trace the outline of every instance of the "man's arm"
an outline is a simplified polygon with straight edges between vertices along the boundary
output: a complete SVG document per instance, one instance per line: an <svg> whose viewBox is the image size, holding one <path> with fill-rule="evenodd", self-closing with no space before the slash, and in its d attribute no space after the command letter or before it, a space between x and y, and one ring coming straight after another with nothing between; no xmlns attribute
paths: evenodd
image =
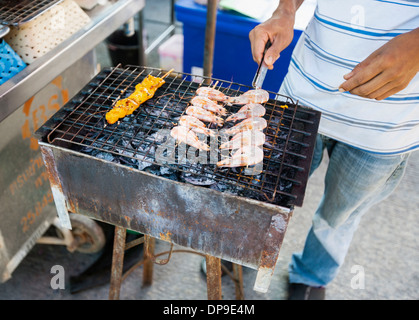
<svg viewBox="0 0 419 320"><path fill-rule="evenodd" d="M419 71L419 27L407 33L397 36L375 51L363 61L354 68L351 72L344 76L345 81L340 86L340 92L348 91L353 94L372 99L381 100L386 98L404 89Z"/></svg>
<svg viewBox="0 0 419 320"><path fill-rule="evenodd" d="M249 34L253 58L255 62L260 63L266 43L269 39L273 45L267 50L264 61L269 69L273 69L273 64L280 57L280 52L286 48L291 42L293 38L294 30L295 15L297 10L303 2L305 0L281 0L277 8L270 19L255 27Z"/></svg>

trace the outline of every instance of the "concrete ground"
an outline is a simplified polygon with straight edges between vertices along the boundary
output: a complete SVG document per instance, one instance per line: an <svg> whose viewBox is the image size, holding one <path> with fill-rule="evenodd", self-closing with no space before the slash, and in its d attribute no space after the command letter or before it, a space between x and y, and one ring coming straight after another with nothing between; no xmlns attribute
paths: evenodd
<svg viewBox="0 0 419 320"><path fill-rule="evenodd" d="M411 300L419 299L419 240L416 235L419 231L419 195L419 151L412 155L403 181L389 198L374 207L365 215L355 236L344 264L338 276L327 288L327 299L360 300L390 299ZM11 279L0 286L0 299L46 299L69 300L108 299L109 283L71 295L68 284L63 289L51 289L52 276L51 269L56 264L64 267L66 279L81 272L97 259L98 255L89 255L78 253L69 253L64 247L37 244L16 269ZM202 258L197 254L174 253L168 265L154 267L153 282L152 286L142 288L142 267L136 268L124 281L121 290L121 300L189 300L206 299L206 281L200 270ZM301 250L315 210L322 195L324 177L327 161L325 156L325 160L309 181L303 207L295 209L287 230L277 266L268 292L264 294L252 291L257 271L245 268L243 273L245 300L279 300L286 299L287 269L292 253ZM145 10L145 18L169 21L167 0L148 1ZM222 279L223 298L227 300L235 299L234 282L227 276ZM149 41L165 27L157 23L145 21ZM98 59L103 67L110 63L105 44L100 44L97 49ZM154 51L148 58L148 66L158 66L158 57ZM157 241L156 252L166 251L169 247L166 242ZM364 285L360 288L355 286L360 275L360 269L365 277Z"/></svg>

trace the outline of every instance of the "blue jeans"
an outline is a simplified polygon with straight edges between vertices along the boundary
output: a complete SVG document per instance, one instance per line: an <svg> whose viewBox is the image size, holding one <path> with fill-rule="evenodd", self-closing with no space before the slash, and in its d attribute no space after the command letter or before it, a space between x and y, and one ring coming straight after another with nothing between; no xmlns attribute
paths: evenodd
<svg viewBox="0 0 419 320"><path fill-rule="evenodd" d="M353 236L362 216L370 207L389 196L394 190L404 175L407 161L410 154L386 155L379 155L364 151L318 134L311 169L311 173L320 165L325 148L329 156L329 162L325 178L325 188L323 196L312 222L312 226L308 234L303 251L293 255L289 268L289 280L293 283L302 283L312 286L324 286L331 282L337 274L340 267L343 263Z"/></svg>

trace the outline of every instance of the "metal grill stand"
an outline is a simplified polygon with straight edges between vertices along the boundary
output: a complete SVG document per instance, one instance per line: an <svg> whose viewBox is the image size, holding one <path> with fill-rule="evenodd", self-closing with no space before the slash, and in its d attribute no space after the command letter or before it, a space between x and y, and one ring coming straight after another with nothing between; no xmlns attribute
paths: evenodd
<svg viewBox="0 0 419 320"><path fill-rule="evenodd" d="M266 292L276 263L284 234L294 205L301 205L307 180L320 114L296 105L291 100L287 101L288 108L281 108L282 101L270 100L265 105L268 127L264 130L270 142L264 145L263 171L257 176L246 176L244 167L236 170L216 168L213 164L202 165L190 163L159 163L152 151L163 145L156 135L161 129L171 129L176 118L184 114L186 107L200 85L186 80L185 75L174 73L159 90L154 99L147 102L132 115L113 125L105 125L104 117L114 101L131 92L136 84L150 72L158 76L165 71L140 67L129 67L124 70L119 68L105 70L90 82L86 87L48 121L37 133L58 213L63 224L69 226L68 212L80 213L89 217L183 246L207 256L209 297L214 300L221 297L219 258L259 270L254 289ZM248 90L245 86L216 80L227 95L237 95L242 90ZM211 178L211 187L197 186L182 180L185 175L193 175L199 178ZM244 193L223 192L224 188ZM115 261L116 275L119 264ZM170 171L169 176L160 173ZM119 245L122 249L124 244L119 240ZM144 170L144 165L152 171Z"/></svg>
<svg viewBox="0 0 419 320"><path fill-rule="evenodd" d="M155 238L146 235L129 243L125 243L126 235L126 229L121 227L115 226L115 232L111 276L109 295L109 300L119 300L122 281L136 268L143 265L143 286L148 286L152 284L153 278L153 267L154 263L163 265L168 263L172 254L177 252L199 254L206 258L207 274L207 295L209 300L222 300L221 283L221 259L202 254L189 250L173 250L173 243L170 251L154 255L155 242ZM128 249L144 243L144 250L145 254L144 259L138 262L123 274L124 251ZM233 275L228 270L224 270L233 281L235 285L236 300L244 300L243 287L242 266L233 263ZM164 254L168 254L168 259L158 260L157 257Z"/></svg>

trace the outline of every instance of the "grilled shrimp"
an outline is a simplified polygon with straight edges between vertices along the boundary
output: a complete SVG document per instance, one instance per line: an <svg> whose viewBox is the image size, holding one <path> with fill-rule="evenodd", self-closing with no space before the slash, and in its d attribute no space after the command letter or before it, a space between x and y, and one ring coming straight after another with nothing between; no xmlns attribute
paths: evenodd
<svg viewBox="0 0 419 320"><path fill-rule="evenodd" d="M245 105L236 113L229 116L226 120L227 121L235 121L247 118L256 117L260 117L264 116L266 111L264 107L260 104L255 103L251 103Z"/></svg>
<svg viewBox="0 0 419 320"><path fill-rule="evenodd" d="M206 144L199 140L196 134L190 129L183 126L175 126L171 131L171 136L178 141L183 142L189 145L201 150L208 151L210 150L210 147Z"/></svg>
<svg viewBox="0 0 419 320"><path fill-rule="evenodd" d="M225 115L227 111L226 110L223 106L219 105L215 102L211 100L208 98L201 96L196 96L191 100L191 104L195 106L200 107L204 109L220 115Z"/></svg>
<svg viewBox="0 0 419 320"><path fill-rule="evenodd" d="M200 107L192 105L193 106L189 106L186 110L186 114L195 117L200 120L206 122L214 123L218 125L218 126L222 126L224 121L221 117L217 116L213 113Z"/></svg>
<svg viewBox="0 0 419 320"><path fill-rule="evenodd" d="M233 104L237 104L241 105L253 103L264 103L268 101L269 99L269 93L266 91L262 89L257 89L253 90L250 90L243 94L239 96L235 97L231 97L226 101Z"/></svg>
<svg viewBox="0 0 419 320"><path fill-rule="evenodd" d="M225 94L218 90L210 87L200 87L200 88L196 90L197 95L200 96L208 98L214 101L222 102L226 101L229 97L225 95Z"/></svg>
<svg viewBox="0 0 419 320"><path fill-rule="evenodd" d="M265 119L261 117L256 117L254 118L249 118L244 120L232 127L226 130L225 129L225 134L230 135L236 134L247 130L262 130L267 127L267 123Z"/></svg>
<svg viewBox="0 0 419 320"><path fill-rule="evenodd" d="M215 136L215 131L210 129L206 128L204 123L195 117L193 116L187 115L183 115L179 120L179 125L186 127L198 133L200 133L204 134L208 136Z"/></svg>
<svg viewBox="0 0 419 320"><path fill-rule="evenodd" d="M263 149L259 147L255 146L244 146L235 152L232 157L219 161L217 164L218 167L234 167L249 166L254 165L263 161L264 156Z"/></svg>
<svg viewBox="0 0 419 320"><path fill-rule="evenodd" d="M263 132L256 130L248 130L236 134L231 140L221 144L220 149L239 149L246 146L259 146L264 144L265 142L265 135Z"/></svg>

